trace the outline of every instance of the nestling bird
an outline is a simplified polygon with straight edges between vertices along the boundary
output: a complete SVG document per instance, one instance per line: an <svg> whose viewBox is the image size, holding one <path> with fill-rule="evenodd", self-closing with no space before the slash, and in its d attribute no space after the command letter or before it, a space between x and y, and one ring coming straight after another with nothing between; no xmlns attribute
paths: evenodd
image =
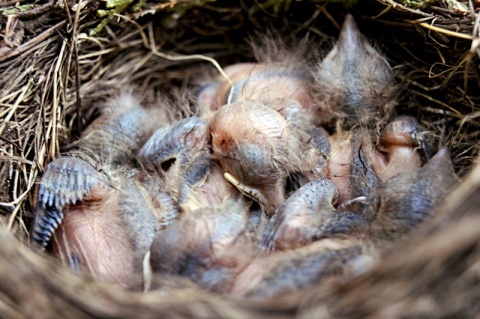
<svg viewBox="0 0 480 319"><path fill-rule="evenodd" d="M397 88L390 65L385 58L361 34L352 16L347 14L337 42L333 48L328 54L318 65L315 74L315 87L312 93L313 99L317 103L315 120L320 124L339 124L347 129L359 125L371 128L382 127L389 119L396 103Z"/></svg>
<svg viewBox="0 0 480 319"><path fill-rule="evenodd" d="M363 273L375 263L378 258L379 251L388 247L395 241L403 238L415 227L427 219L435 207L440 204L446 194L457 182L447 150L443 148L426 164L418 170L406 171L392 177L376 194L376 200L380 201L379 210L370 226L358 215L336 211L331 204L335 188L329 180L319 180L317 184L308 184L296 192L281 206L272 219L271 227L263 243L267 245L274 243L275 250L269 255L259 255L236 277L231 292L235 296L254 298L268 298L301 290L320 283L325 284L331 282L347 280L358 273ZM317 219L308 205L317 201L321 202L327 210L319 213ZM337 223L327 217L326 211L336 214L339 218ZM327 196L312 196L315 190ZM318 221L323 215L326 219L324 223ZM314 187L322 185L326 188ZM291 205L290 209L283 209Z"/></svg>
<svg viewBox="0 0 480 319"><path fill-rule="evenodd" d="M211 152L211 139L209 127L205 121L198 117L191 117L178 121L171 125L158 129L142 147L137 156L138 161L148 170L152 171L163 177L165 190L177 201L184 211L190 211L203 207L220 204L226 199L237 193L224 177L218 163L213 160Z"/></svg>
<svg viewBox="0 0 480 319"><path fill-rule="evenodd" d="M208 208L201 208L183 216L179 222L158 233L150 248L150 264L153 271L167 274L187 276L202 287L219 292L226 292L231 288L235 276L248 265L254 254L253 243L247 232L249 210L248 209L249 204L240 198L225 201L222 205Z"/></svg>
<svg viewBox="0 0 480 319"><path fill-rule="evenodd" d="M287 122L279 113L262 104L254 102L238 102L233 104L225 105L215 113L210 123L212 138L212 145L214 156L218 159L227 175L238 189L248 196L260 202L265 208L268 214L272 214L279 205L285 198L284 190L285 179L289 172L300 168L301 166L298 156L301 146L295 135L291 131Z"/></svg>
<svg viewBox="0 0 480 319"><path fill-rule="evenodd" d="M203 87L198 96L197 103L200 113L203 117L208 118L217 110L224 105L239 102L255 102L268 105L272 102L285 99L298 102L302 108L309 110L313 102L310 95L311 87L313 83L313 78L307 65L295 56L295 52L286 48L282 48L282 55L287 59L283 61L273 61L254 63L239 63L225 67L223 71L229 80L226 79L222 76L218 76L213 79L211 83ZM270 45L273 40L271 39L264 40Z"/></svg>
<svg viewBox="0 0 480 319"><path fill-rule="evenodd" d="M363 210L366 220L372 220L376 208L372 206L375 195L380 186L394 176L404 172L413 172L419 169L422 164L420 153L423 143L421 127L413 117L401 116L394 119L382 128L379 138L380 144L375 146L375 135L370 131L358 127L348 131L340 131L329 138L330 146L330 151L327 164L326 176L333 181L339 190L339 205L350 206L355 211ZM369 207L359 208L366 203ZM364 212L368 208L369 212ZM372 205L368 205L369 201Z"/></svg>
<svg viewBox="0 0 480 319"><path fill-rule="evenodd" d="M354 237L360 240L366 236L367 232L367 223L360 215L345 211L338 211L333 205L338 195L335 184L326 178L322 178L307 184L296 191L279 207L271 221L271 225L270 229L267 233L262 244L271 250L275 249L277 250L294 249L325 238Z"/></svg>
<svg viewBox="0 0 480 319"><path fill-rule="evenodd" d="M314 60L280 45L265 52L271 56L254 63L240 63L224 68L229 80L217 76L201 90L196 100L197 116L179 119L179 114L166 114L182 106L161 101L161 108L144 108L128 94L112 100L112 105L84 131L77 150L59 158L48 165L39 187L38 200L32 234L32 243L41 248L51 245L53 252L72 267L98 278L112 282L129 289L139 289L142 260L159 276L183 277L205 289L240 297L265 298L300 290L321 283L348 279L351 275L364 271L383 249L427 219L456 181L447 149L442 149L426 163L422 163L421 151L426 148L421 127L416 119L406 116L393 117L397 91L392 70L386 60L360 33L352 17L347 16L336 44L323 60L312 67ZM271 38L265 46L273 45Z"/></svg>
<svg viewBox="0 0 480 319"><path fill-rule="evenodd" d="M442 202L446 196L453 188L458 183L458 179L455 175L448 150L444 147L439 150L425 165L418 169L404 172L393 177L383 186L378 195L378 200L380 203L377 216L371 227L370 235L372 239L381 245L401 238L419 224L430 218L430 215L434 208Z"/></svg>
<svg viewBox="0 0 480 319"><path fill-rule="evenodd" d="M130 94L126 93L111 101L108 109L85 130L82 136L80 149L69 156L61 157L49 164L39 186L38 201L31 239L33 244L45 248L53 236L52 251L73 268L88 273L94 277L110 281L129 288L135 285L133 278L139 269L141 255L146 252L158 228L169 224L178 214L178 209L161 187L161 181L155 176L147 174L134 165L135 154L154 131L166 121L165 115L156 109L142 108Z"/></svg>

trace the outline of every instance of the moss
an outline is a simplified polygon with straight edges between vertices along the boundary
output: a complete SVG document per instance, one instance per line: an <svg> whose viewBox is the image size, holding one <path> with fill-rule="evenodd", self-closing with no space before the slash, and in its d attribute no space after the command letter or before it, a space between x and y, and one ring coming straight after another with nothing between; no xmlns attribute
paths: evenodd
<svg viewBox="0 0 480 319"><path fill-rule="evenodd" d="M426 8L436 2L436 0L424 0L426 1L418 0L394 0L397 2L411 8L416 9L422 9Z"/></svg>
<svg viewBox="0 0 480 319"><path fill-rule="evenodd" d="M13 7L9 7L2 10L0 10L1 11L3 16L14 15L20 12L24 12L33 9L35 6L31 4L27 4L29 5L22 5Z"/></svg>

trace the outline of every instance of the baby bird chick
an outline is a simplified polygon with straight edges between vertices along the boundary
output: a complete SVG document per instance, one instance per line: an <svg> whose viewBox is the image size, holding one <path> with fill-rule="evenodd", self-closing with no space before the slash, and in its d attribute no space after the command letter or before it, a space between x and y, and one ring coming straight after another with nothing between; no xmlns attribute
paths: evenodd
<svg viewBox="0 0 480 319"><path fill-rule="evenodd" d="M198 117L190 117L160 128L151 136L141 148L137 155L137 159L143 166L146 170L154 172L164 177L166 186L172 196L178 200L180 189L185 169L194 161L197 156L204 157L209 155L205 152L209 145L209 129L207 123L202 119ZM200 179L204 174L200 173Z"/></svg>
<svg viewBox="0 0 480 319"><path fill-rule="evenodd" d="M360 259L370 258L367 246L363 246L368 233L368 224L360 215L349 212L336 210L333 205L337 193L335 185L327 179L323 178L305 185L292 194L279 208L272 219L261 245L272 251L269 255L258 255L236 278L230 293L236 296L252 298L268 298L279 295L298 291L316 285L321 282L331 280L340 280L358 270L360 263L366 263Z"/></svg>
<svg viewBox="0 0 480 319"><path fill-rule="evenodd" d="M185 212L193 211L201 207L207 207L213 205L220 205L224 200L236 194L235 190L228 181L224 179L223 173L218 163L212 159L211 151L210 132L208 125L201 117L191 117L179 121L171 125L163 127L156 131L140 150L137 157L147 170L152 170L164 177L165 187L174 199L178 202Z"/></svg>
<svg viewBox="0 0 480 319"><path fill-rule="evenodd" d="M368 268L369 257L365 250L369 249L354 239L345 238L343 239L325 239L294 250L274 252L266 257L257 257L237 276L231 289L230 294L236 297L251 298L263 300L294 293L323 284L328 284L349 279L358 268Z"/></svg>
<svg viewBox="0 0 480 319"><path fill-rule="evenodd" d="M434 207L439 204L446 194L455 185L456 180L446 148L439 151L430 161L418 170L408 170L390 178L377 195L380 202L380 209L376 218L368 228L365 220L360 223L351 222L345 217L337 223L330 223L327 218L324 225L317 229L317 234L325 234L320 240L312 241L315 230L309 224L316 224L316 220L303 208L308 207L310 199L315 203L316 196L310 196L308 191L315 188L313 184L307 184L295 193L280 207L272 221L272 227L266 237L267 246L273 242L276 248L287 250L276 250L267 256L259 255L237 276L230 292L232 295L250 298L270 298L295 292L320 284L327 284L346 280L368 269L378 257L379 251L392 242L401 238L416 226L427 218ZM318 185L325 184L318 191L325 207L331 205L335 187L327 179L318 181ZM287 205L294 209L283 210ZM337 211L340 216L345 212ZM329 210L334 212L332 205ZM349 232L356 229L359 232Z"/></svg>
<svg viewBox="0 0 480 319"><path fill-rule="evenodd" d="M335 184L326 178L322 178L315 181L304 185L290 196L279 208L272 219L270 229L263 241L263 245L271 250L276 249L285 250L304 246L314 241L320 240L324 238L353 237L360 239L364 238L367 233L367 223L361 216L350 212L336 210L333 205L338 195Z"/></svg>
<svg viewBox="0 0 480 319"><path fill-rule="evenodd" d="M191 279L202 287L218 292L224 292L229 290L236 275L246 267L252 258L254 251L252 242L247 234L248 214L248 204L241 198L237 199L227 200L220 206L199 209L184 215L179 222L158 233L150 248L150 263L152 271L163 274L184 275Z"/></svg>
<svg viewBox="0 0 480 319"><path fill-rule="evenodd" d="M262 104L254 102L239 102L224 106L215 113L210 123L212 139L212 145L214 156L218 159L231 182L242 192L262 204L270 216L285 198L285 179L289 172L301 167L298 156L301 148L298 140L286 121L279 113Z"/></svg>
<svg viewBox="0 0 480 319"><path fill-rule="evenodd" d="M311 109L312 101L310 94L310 88L313 82L309 72L301 68L272 63L240 63L225 67L224 72L230 79L231 83L224 78L219 76L210 84L203 88L198 97L198 104L201 115L208 118L217 110L224 105L237 102L243 102L247 101L268 104L273 101L285 99L296 101L304 108Z"/></svg>
<svg viewBox="0 0 480 319"><path fill-rule="evenodd" d="M53 236L52 251L72 267L98 278L110 281L125 287L132 287L132 281L137 263L135 252L142 249L137 238L144 238L146 242L151 241L159 225L168 222L177 212L170 204L168 197L156 187L152 193L140 184L139 179L145 178L133 164L132 157L165 118L158 110L143 108L131 95L125 94L111 101L111 106L85 130L82 136L79 150L74 153L75 157L61 157L49 164L40 184L37 204L31 239L34 245L45 248ZM131 197L127 200L124 193L127 189L138 196L138 200ZM133 209L137 212L133 218L130 213ZM129 200L137 203L132 206Z"/></svg>
<svg viewBox="0 0 480 319"><path fill-rule="evenodd" d="M379 211L375 220L372 224L371 235L372 240L378 243L387 243L400 238L429 217L434 208L441 203L446 196L453 188L457 184L458 180L454 172L448 150L442 147L423 167L417 170L404 172L393 177L388 181L380 191L378 195L378 200L380 203Z"/></svg>
<svg viewBox="0 0 480 319"><path fill-rule="evenodd" d="M413 117L401 116L394 119L381 130L380 137L380 143L377 148L373 145L373 138L369 131L359 127L347 132L343 131L337 132L329 138L331 150L329 156L327 168L327 177L333 181L339 190L339 204L359 212L366 209L370 210L365 217L369 220L375 216L373 203L378 187L394 176L403 172L414 172L421 167L421 158L419 153L420 145L423 145L420 128L417 121ZM363 210L357 206L365 206ZM356 204L354 199L360 199Z"/></svg>
<svg viewBox="0 0 480 319"><path fill-rule="evenodd" d="M421 167L421 158L419 152L424 147L418 121L415 118L407 116L399 116L392 121L383 128L380 134L380 142L377 153L370 150L370 158L374 170L382 182L386 182L392 177L402 172L415 171Z"/></svg>
<svg viewBox="0 0 480 319"><path fill-rule="evenodd" d="M52 251L73 268L90 274L96 277L128 287L134 267L133 250L127 229L123 225L119 212L121 199L119 195L109 184L108 179L105 175L98 172L85 161L70 157L61 157L48 165L39 190L39 201L36 208L34 225L31 238L33 243L41 248L45 248L53 235Z"/></svg>
<svg viewBox="0 0 480 319"><path fill-rule="evenodd" d="M347 15L340 32L338 41L333 48L318 66L315 75L315 84L314 101L318 102L316 121L321 124L330 123L339 120L343 127L347 129L357 125L374 128L383 126L390 116L395 104L396 87L391 69L385 58L362 36L351 15Z"/></svg>

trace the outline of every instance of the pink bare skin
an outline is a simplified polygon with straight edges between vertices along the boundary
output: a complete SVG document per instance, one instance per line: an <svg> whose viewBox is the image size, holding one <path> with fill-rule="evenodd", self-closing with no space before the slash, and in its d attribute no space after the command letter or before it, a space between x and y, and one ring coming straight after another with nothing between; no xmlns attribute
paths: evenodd
<svg viewBox="0 0 480 319"><path fill-rule="evenodd" d="M253 244L246 231L248 219L248 204L241 199L225 201L221 206L202 208L184 215L180 221L164 230L159 232L152 244L150 251L150 264L154 272L175 275L185 275L201 286L219 292L225 292L229 290L235 277L247 266L254 254Z"/></svg>
<svg viewBox="0 0 480 319"><path fill-rule="evenodd" d="M318 66L314 78L298 64L291 67L275 63L242 63L229 66L224 69L234 86L220 75L198 95L198 105L201 116L181 120L171 125L158 121L153 112L135 105L127 105L104 114L85 131L82 139L93 158L60 157L46 170L39 192L39 203L32 237L38 246L45 247L53 235L52 249L65 263L96 278L127 288L137 288L134 277L139 275L139 259L150 248L150 265L154 271L168 276L183 275L205 289L244 297L267 296L301 290L327 278L340 277L355 270L356 260L372 257L365 244L375 248L385 241L394 241L426 218L454 180L448 155L443 149L422 168L418 150L418 123L410 117L398 117L388 124L395 102L395 91L392 72L386 60L361 35L352 17L348 16L342 28L338 43ZM379 208L368 221L354 197L367 199L367 206L379 199ZM263 219L253 226L250 222L254 209ZM298 176L299 182L286 191L287 178L293 180ZM337 128L332 136L316 124ZM241 196L240 192L258 202L259 208ZM370 134L380 131L378 146ZM358 190L373 189L368 198ZM171 215L164 206L172 204Z"/></svg>
<svg viewBox="0 0 480 319"><path fill-rule="evenodd" d="M106 280L126 288L130 287L134 267L133 250L128 232L120 218L120 193L111 187L106 176L98 172L86 162L76 158L61 157L49 164L39 189L39 200L37 207L35 223L32 236L36 244L42 247L46 246L48 240L53 236L52 249L53 253L73 268L99 279Z"/></svg>
<svg viewBox="0 0 480 319"><path fill-rule="evenodd" d="M308 74L302 75L301 71L293 70L281 66L253 63L241 63L226 67L224 71L233 83L233 89L232 100L228 101L232 86L225 78L218 76L213 83L206 87L200 94L198 98L198 102L200 109L202 115L208 118L214 112L224 105L229 103L233 103L239 101L253 101L268 104L273 101L281 99L288 99L296 101L304 108L309 109L313 103L309 93L309 85Z"/></svg>
<svg viewBox="0 0 480 319"><path fill-rule="evenodd" d="M284 216L273 223L280 221L279 230L290 228L288 232L282 231L279 236L272 237L276 242L275 248L289 248L285 250L276 250L268 255L258 255L252 261L236 278L230 292L233 296L247 298L269 298L303 289L320 283L328 285L337 281L346 280L369 269L377 260L379 252L388 247L390 243L398 242L415 227L427 219L435 207L440 204L447 194L458 181L453 171L452 164L447 150L443 147L434 157L418 170L407 170L392 177L377 194L382 203L378 213L369 230L360 237L354 235L332 236L311 242L305 241L304 233L295 230L303 226L307 231L311 223L311 217L306 224L298 214L306 203L296 203L295 207L299 207L300 211L285 210ZM282 213L281 208L276 213Z"/></svg>
<svg viewBox="0 0 480 319"><path fill-rule="evenodd" d="M353 159L352 136L350 132L343 132L332 135L329 140L330 142L330 155L327 166L326 177L336 184L338 191L338 203L344 203L352 198L350 181L352 160Z"/></svg>
<svg viewBox="0 0 480 319"><path fill-rule="evenodd" d="M297 156L300 154L298 141L290 129L285 119L277 112L261 104L253 102L238 102L223 107L215 113L210 123L210 128L212 136L212 146L214 155L222 165L225 172L231 174L239 183L236 187L248 196L253 198L261 203L269 214L273 213L278 206L284 199L284 184L286 175L291 170L300 167Z"/></svg>
<svg viewBox="0 0 480 319"><path fill-rule="evenodd" d="M239 195L239 191L230 183L225 179L223 170L216 161L211 161L208 159L210 161L209 170L197 183L193 184L188 183L185 179L182 179L180 186L180 190L179 203L185 213L189 213L202 208L220 206L225 202Z"/></svg>
<svg viewBox="0 0 480 319"><path fill-rule="evenodd" d="M135 288L134 278L138 273L139 255L144 248L138 239L145 239L144 245L149 245L159 224L168 224L172 210L167 209L167 202L158 188L151 188L152 193L147 194L146 187L137 186L141 179L152 180L144 174L140 174L132 165L133 156L159 125L164 116L156 110L144 108L128 93L111 100L110 107L83 132L79 150L73 152L72 156L60 157L48 165L40 185L35 220L32 229L32 244L43 249L52 241L52 251L73 268L93 277L111 282L126 288ZM131 218L130 210L136 212L135 218ZM127 196L126 192L136 192Z"/></svg>
<svg viewBox="0 0 480 319"><path fill-rule="evenodd" d="M395 119L384 127L381 133L381 138L379 148L380 153L372 154L371 159L373 168L382 182L385 182L397 174L408 171L415 171L421 167L421 159L418 152L419 148L417 138L418 132L418 122L412 117L403 116Z"/></svg>
<svg viewBox="0 0 480 319"><path fill-rule="evenodd" d="M69 206L64 209L65 218L55 233L52 248L53 253L58 256L62 261L71 266L98 279L105 280L119 285L125 288L130 288L132 283L131 277L134 272L133 248L129 239L129 235L119 216L120 207L118 194L113 194L114 190L106 190L99 186L92 188L90 197L84 200L82 204Z"/></svg>

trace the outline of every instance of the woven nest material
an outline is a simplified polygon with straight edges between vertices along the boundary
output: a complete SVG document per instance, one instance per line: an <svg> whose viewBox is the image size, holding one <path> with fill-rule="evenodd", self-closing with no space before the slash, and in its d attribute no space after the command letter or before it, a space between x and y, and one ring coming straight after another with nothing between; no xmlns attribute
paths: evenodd
<svg viewBox="0 0 480 319"><path fill-rule="evenodd" d="M407 1L400 3L391 0L333 3L317 1L292 2L204 1L137 2L126 1L68 0L28 2L29 1L3 1L0 5L0 113L0 213L4 225L0 229L0 314L4 317L108 317L115 318L200 317L207 318L316 317L335 318L384 317L472 317L480 311L477 301L479 292L480 230L475 226L480 216L480 171L474 168L479 143L480 113L480 48L479 3L454 1L424 2ZM335 38L346 13L353 14L363 34L375 41L397 71L397 80L403 88L397 112L414 116L432 132L435 148L445 145L450 149L456 173L465 180L436 213L435 218L413 234L404 245L387 253L372 271L350 283L339 287L320 287L273 301L259 303L227 299L195 289L143 294L121 291L109 285L78 277L51 259L34 253L26 246L35 198L35 188L46 165L72 144L83 129L98 115L99 105L120 90L133 87L146 105L154 104L160 94L173 96L192 85L212 58L222 65L252 60L252 53L245 41L251 36L273 30L286 37L301 38L307 36L326 52Z"/></svg>

